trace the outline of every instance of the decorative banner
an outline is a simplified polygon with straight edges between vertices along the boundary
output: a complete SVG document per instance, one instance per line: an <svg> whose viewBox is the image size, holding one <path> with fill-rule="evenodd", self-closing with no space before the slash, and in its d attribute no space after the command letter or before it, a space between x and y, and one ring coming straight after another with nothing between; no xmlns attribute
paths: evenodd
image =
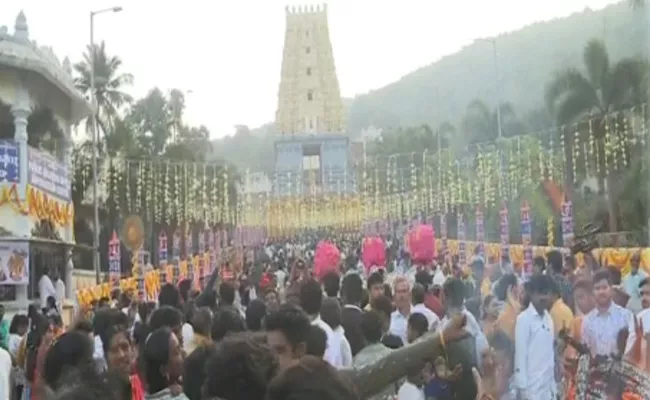
<svg viewBox="0 0 650 400"><path fill-rule="evenodd" d="M440 213L440 227L441 233L440 231L441 239L441 251L444 258L446 259L448 254L447 237L447 224L446 213L442 213L441 215Z"/></svg>
<svg viewBox="0 0 650 400"><path fill-rule="evenodd" d="M27 285L29 282L29 242L7 241L2 241L0 244L0 285Z"/></svg>
<svg viewBox="0 0 650 400"><path fill-rule="evenodd" d="M457 218L457 239L459 243L458 249L459 267L463 268L466 264L466 229L465 225L464 216L462 213L458 213Z"/></svg>
<svg viewBox="0 0 650 400"><path fill-rule="evenodd" d="M179 260L181 256L181 234L179 229L177 228L174 232L172 238L172 258L175 260Z"/></svg>
<svg viewBox="0 0 650 400"><path fill-rule="evenodd" d="M110 281L115 283L119 281L121 273L121 256L120 241L118 236L115 230L114 230L110 240L109 239L108 248L109 274Z"/></svg>
<svg viewBox="0 0 650 400"><path fill-rule="evenodd" d="M166 265L168 258L168 243L167 235L165 230L161 230L158 239L158 261L160 265Z"/></svg>
<svg viewBox="0 0 650 400"><path fill-rule="evenodd" d="M194 254L193 235L192 229L188 227L186 234L185 248L186 252L186 259L191 260Z"/></svg>
<svg viewBox="0 0 650 400"><path fill-rule="evenodd" d="M20 179L20 153L19 148L15 141L11 140L0 140L0 183L19 183Z"/></svg>
<svg viewBox="0 0 650 400"><path fill-rule="evenodd" d="M499 212L500 240L501 254L509 254L509 229L508 210L507 205L505 201L503 201Z"/></svg>
<svg viewBox="0 0 650 400"><path fill-rule="evenodd" d="M28 184L62 200L71 201L71 183L68 168L51 155L33 148L29 146L28 151Z"/></svg>
<svg viewBox="0 0 650 400"><path fill-rule="evenodd" d="M573 245L574 233L574 225L572 205L572 201L565 196L561 206L562 239L564 247L569 247Z"/></svg>
<svg viewBox="0 0 650 400"><path fill-rule="evenodd" d="M526 200L524 201L521 207L521 231L523 250L523 258L522 279L526 280L532 273L532 260L533 256L532 249L532 222L530 208Z"/></svg>
<svg viewBox="0 0 650 400"><path fill-rule="evenodd" d="M481 209L477 207L475 216L476 220L476 237L478 253L479 257L484 257L485 237L485 224L484 215Z"/></svg>

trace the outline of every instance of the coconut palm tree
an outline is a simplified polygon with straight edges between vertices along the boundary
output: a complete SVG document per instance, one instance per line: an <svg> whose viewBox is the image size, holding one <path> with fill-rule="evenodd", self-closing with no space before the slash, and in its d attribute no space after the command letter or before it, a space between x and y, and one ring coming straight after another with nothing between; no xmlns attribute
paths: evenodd
<svg viewBox="0 0 650 400"><path fill-rule="evenodd" d="M605 120L610 113L645 102L646 97L646 63L642 60L630 58L623 59L614 64L610 63L608 53L603 42L599 40L593 40L587 43L583 54L584 70L572 68L558 72L546 88L545 99L547 108L560 126L576 123L589 117L598 122L593 125L594 140L603 141ZM602 167L599 178L601 195L605 193L604 185L607 178L607 186L610 193L608 197L610 230L616 231L617 223L613 191L614 180L611 175L604 176L606 168ZM605 160L604 154L599 154L598 160ZM604 152L604 146L598 146L600 151ZM572 171L572 166L568 165L567 170Z"/></svg>
<svg viewBox="0 0 650 400"><path fill-rule="evenodd" d="M493 111L481 100L475 98L467 107L465 115L462 120L461 125L465 136L466 144L472 144L496 141L498 134L498 119L496 107ZM524 126L518 119L511 104L506 102L501 104L499 110L501 117L501 132L504 137L510 137L524 133Z"/></svg>
<svg viewBox="0 0 650 400"><path fill-rule="evenodd" d="M123 91L125 86L133 84L133 75L121 72L122 60L118 57L107 54L104 41L92 48L88 47L82 61L73 66L76 73L75 84L80 91L90 98L92 66L94 65L95 91L95 97L97 104L97 113L96 117L100 128L105 136L111 134L115 125L115 121L121 108L132 101L132 97ZM87 131L91 129L88 120Z"/></svg>

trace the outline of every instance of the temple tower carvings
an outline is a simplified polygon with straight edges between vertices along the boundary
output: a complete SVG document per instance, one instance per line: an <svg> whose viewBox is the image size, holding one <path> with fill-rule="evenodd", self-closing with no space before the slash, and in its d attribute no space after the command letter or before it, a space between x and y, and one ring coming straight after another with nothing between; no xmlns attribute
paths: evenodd
<svg viewBox="0 0 650 400"><path fill-rule="evenodd" d="M341 133L345 133L345 119L328 28L327 5L321 6L286 7L286 29L276 117L277 128L282 136Z"/></svg>

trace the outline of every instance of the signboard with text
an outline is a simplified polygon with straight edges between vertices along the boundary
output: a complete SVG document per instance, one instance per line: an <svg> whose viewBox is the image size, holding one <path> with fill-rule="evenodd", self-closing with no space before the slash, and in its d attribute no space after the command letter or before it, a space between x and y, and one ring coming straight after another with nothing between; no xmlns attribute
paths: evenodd
<svg viewBox="0 0 650 400"><path fill-rule="evenodd" d="M71 183L68 170L64 164L59 161L53 156L45 152L30 147L28 150L28 184L45 192L50 195L65 201L70 201L71 197Z"/></svg>
<svg viewBox="0 0 650 400"><path fill-rule="evenodd" d="M20 155L19 148L16 142L11 140L0 140L0 183L18 183L20 180Z"/></svg>

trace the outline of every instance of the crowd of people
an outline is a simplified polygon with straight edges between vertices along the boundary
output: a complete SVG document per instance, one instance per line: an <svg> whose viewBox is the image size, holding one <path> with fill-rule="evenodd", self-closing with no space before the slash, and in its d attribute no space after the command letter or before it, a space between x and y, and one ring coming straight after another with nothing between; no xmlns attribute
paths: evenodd
<svg viewBox="0 0 650 400"><path fill-rule="evenodd" d="M235 274L222 274L227 265L212 273L198 291L189 280L163 285L156 301L142 301L138 294L115 292L83 311L70 326L64 327L55 305L41 310L31 306L26 315L16 315L8 324L0 307L0 398L15 400L85 399L100 400L186 399L195 400L369 400L477 399L482 400L551 400L580 397L579 361L584 354L593 362L625 359L644 370L650 319L650 280L639 268L639 255L632 259L632 272L622 279L618 268L602 267L587 253L585 267L575 268L575 260L555 250L534 260L534 272L523 281L506 260L485 260L478 251L466 267L457 266L457 259L445 257L426 264L411 263L406 255L397 251L388 257L390 265L365 270L358 265L358 241L346 240L339 244L344 253L341 271L333 271L318 280L311 275L311 245L269 244L259 279L251 279L252 265ZM611 375L587 384L610 399L632 398L632 391L623 378Z"/></svg>

